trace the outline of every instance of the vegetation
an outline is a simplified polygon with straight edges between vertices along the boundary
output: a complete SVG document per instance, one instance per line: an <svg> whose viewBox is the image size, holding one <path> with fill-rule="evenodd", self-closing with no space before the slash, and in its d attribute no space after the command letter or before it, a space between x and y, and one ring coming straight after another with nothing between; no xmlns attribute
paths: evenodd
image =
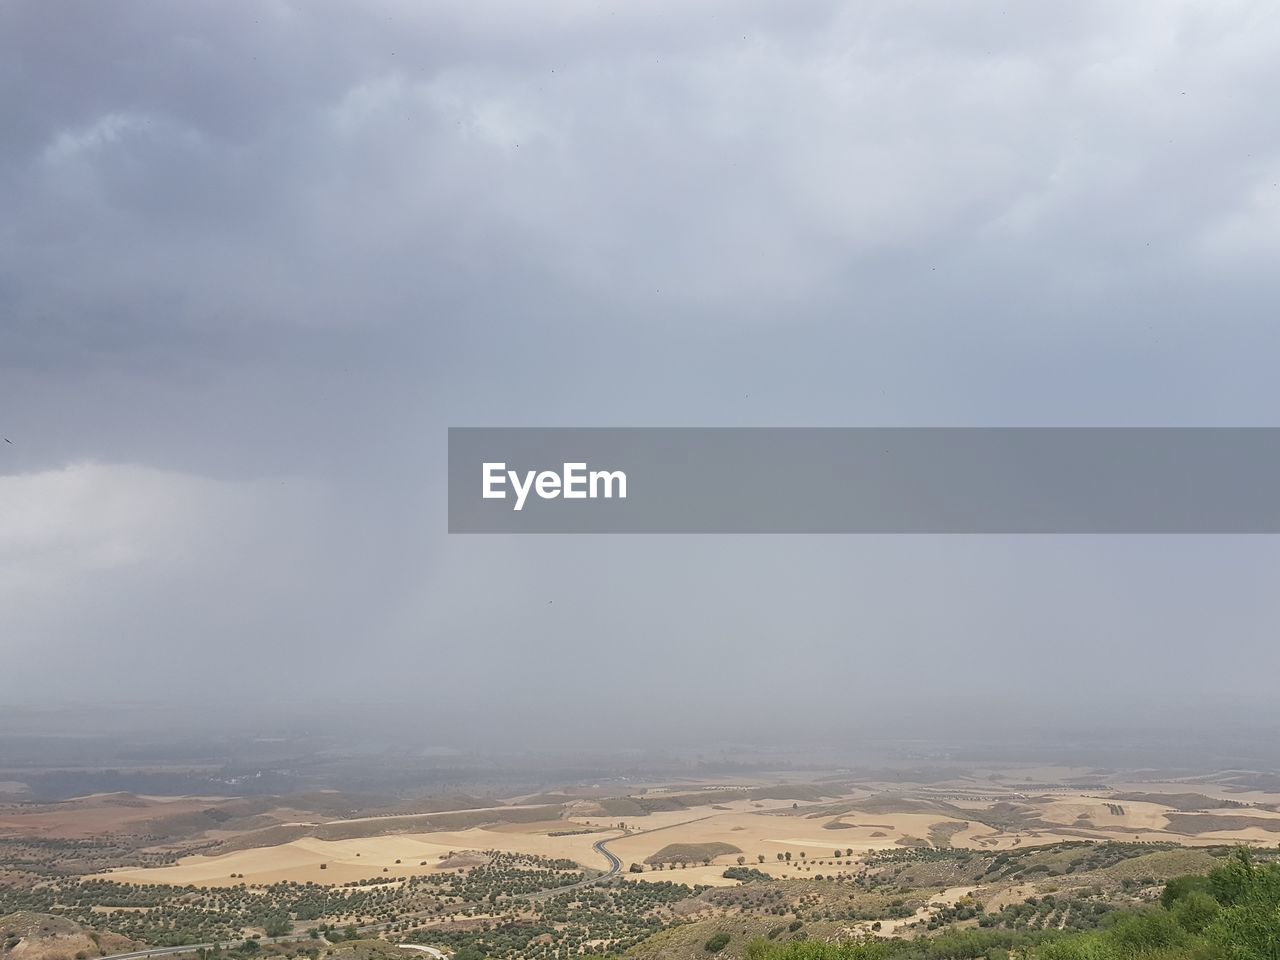
<svg viewBox="0 0 1280 960"><path fill-rule="evenodd" d="M587 876L574 861L491 851L482 864L466 869L419 877L382 876L341 886L288 882L259 886L238 885L218 888L121 883L105 879L65 878L29 885L0 885L0 915L26 911L65 917L88 927L106 929L157 946L234 940L255 933L278 937L312 924L331 941L355 938L357 926L403 927L402 914L423 913L430 916L471 915L481 908L492 911L505 902L523 903L521 897L545 894L583 881Z"/></svg>
<svg viewBox="0 0 1280 960"><path fill-rule="evenodd" d="M719 855L742 853L741 849L733 845L720 842L708 843L683 843L669 844L647 858L645 862L650 864L699 863L708 863Z"/></svg>
<svg viewBox="0 0 1280 960"><path fill-rule="evenodd" d="M1258 864L1247 848L1239 848L1224 865L1204 877L1177 878L1167 884L1158 904L1140 909L1112 912L1098 930L1074 933L1051 926L1035 930L960 929L925 938L886 940L867 938L844 944L810 940L779 943L762 937L747 946L748 960L989 960L1016 955L1027 960L1277 960L1280 956L1280 863Z"/></svg>
<svg viewBox="0 0 1280 960"><path fill-rule="evenodd" d="M717 953L727 946L731 938L729 933L721 932L714 935L707 940L704 945L704 950L710 953Z"/></svg>
<svg viewBox="0 0 1280 960"><path fill-rule="evenodd" d="M755 880L770 881L773 879L770 875L754 868L740 866L727 868L722 874L725 878L737 880L741 882L747 882Z"/></svg>
<svg viewBox="0 0 1280 960"><path fill-rule="evenodd" d="M459 806L437 810L426 802L381 800L373 818L340 799L318 799L349 820L301 825L295 812L275 813L274 800L203 803L89 841L31 835L0 839L0 916L35 915L43 932L67 923L83 927L65 953L42 955L23 939L24 923L0 924L0 960L90 960L142 943L158 946L220 943L191 951L196 960L426 960L426 952L397 952L401 943L442 949L454 960L563 960L596 954L646 960L827 960L1280 960L1271 928L1280 927L1280 882L1266 852L1230 854L1229 848L1097 839L1038 844L1045 837L1000 835L999 829L1033 827L1044 806L1033 797L1013 797L977 811L948 804L949 796L918 800L894 795L810 806L800 815L777 804L753 803L761 816L810 816L814 825L853 810L860 828L906 832L864 814L891 808L929 814L913 823L918 836L889 849L858 855L835 834L783 850L743 834L746 853L727 843L675 843L624 867L626 876L606 878L574 861L492 850L438 851L429 871L410 877L388 859L368 868L364 880L340 882L356 874L328 870L335 883L256 883L235 872L226 888L121 882L135 873L90 877L120 864L152 865L195 851L214 852L296 830L361 836L508 818L505 809ZM529 832L554 837L638 828L630 816L697 803L750 799L756 791L737 787L678 794L661 791L618 799L628 815L584 823L556 818ZM707 887L676 883L680 868L720 858L728 864L722 875L738 884ZM1178 794L1169 817L1216 819L1230 804L1197 794ZM546 817L569 796L546 794L512 808L513 818ZM146 806L143 799L76 800L99 809ZM1108 794L1117 817L1147 795ZM815 804L822 793L809 785L787 791ZM988 823L998 830L967 832L973 823ZM683 839L738 836L688 832ZM1272 809L1251 803L1248 814Z"/></svg>
<svg viewBox="0 0 1280 960"><path fill-rule="evenodd" d="M492 917L485 915L470 927L427 927L407 933L403 940L453 949L457 960L465 949L495 960L534 960L580 954L589 947L593 953L619 954L678 920L673 907L705 890L669 882L615 882L605 885L578 888Z"/></svg>

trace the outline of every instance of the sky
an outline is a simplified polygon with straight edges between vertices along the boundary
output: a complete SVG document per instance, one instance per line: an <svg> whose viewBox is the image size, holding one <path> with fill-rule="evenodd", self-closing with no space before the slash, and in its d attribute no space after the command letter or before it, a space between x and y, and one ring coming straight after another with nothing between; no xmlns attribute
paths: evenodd
<svg viewBox="0 0 1280 960"><path fill-rule="evenodd" d="M1277 426L1280 283L1280 14L1270 2L719 2L390 2L66 3L14 0L0 5L0 460L0 652L9 704L216 703L236 712L328 700L457 710L504 737L579 735L678 742L775 730L851 738L873 731L1021 724L1256 722L1274 696L1280 545L1268 537L450 537L445 530L445 439L448 426Z"/></svg>

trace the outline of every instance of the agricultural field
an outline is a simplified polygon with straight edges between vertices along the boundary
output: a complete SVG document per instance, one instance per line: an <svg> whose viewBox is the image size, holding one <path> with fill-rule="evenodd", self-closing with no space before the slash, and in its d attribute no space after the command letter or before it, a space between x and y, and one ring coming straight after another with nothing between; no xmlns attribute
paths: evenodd
<svg viewBox="0 0 1280 960"><path fill-rule="evenodd" d="M13 792L0 808L0 916L9 917L6 960L87 960L137 946L198 945L204 953L240 950L278 954L353 952L353 944L401 945L408 955L556 957L584 953L700 957L708 940L729 936L715 952L735 957L751 942L917 937L956 927L1004 930L1092 929L1113 911L1152 901L1169 878L1212 871L1235 845L1250 844L1265 858L1280 840L1280 796L1223 782L1144 781L1130 775L1044 767L946 771L932 777L718 780L644 784L613 791L573 786L508 796L453 794L414 798L332 792L254 797L94 794L60 801L24 802Z"/></svg>

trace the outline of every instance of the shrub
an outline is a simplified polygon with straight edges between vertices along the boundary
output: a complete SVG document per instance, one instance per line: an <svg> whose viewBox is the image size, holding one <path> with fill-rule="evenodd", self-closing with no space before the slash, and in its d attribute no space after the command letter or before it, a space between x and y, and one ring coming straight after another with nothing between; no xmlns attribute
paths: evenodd
<svg viewBox="0 0 1280 960"><path fill-rule="evenodd" d="M720 932L709 938L704 944L704 950L710 953L717 953L722 950L730 941L730 934L724 932Z"/></svg>

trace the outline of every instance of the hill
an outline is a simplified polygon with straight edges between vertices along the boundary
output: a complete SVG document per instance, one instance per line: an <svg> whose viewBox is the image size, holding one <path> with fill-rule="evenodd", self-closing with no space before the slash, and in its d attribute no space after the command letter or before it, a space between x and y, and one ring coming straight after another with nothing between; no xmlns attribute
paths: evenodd
<svg viewBox="0 0 1280 960"><path fill-rule="evenodd" d="M0 917L0 957L4 960L86 960L136 948L139 944L119 935L92 931L69 919L41 913L23 911Z"/></svg>
<svg viewBox="0 0 1280 960"><path fill-rule="evenodd" d="M365 939L345 942L323 953L327 960L430 960L430 955L423 952L406 950L383 940L371 939Z"/></svg>

